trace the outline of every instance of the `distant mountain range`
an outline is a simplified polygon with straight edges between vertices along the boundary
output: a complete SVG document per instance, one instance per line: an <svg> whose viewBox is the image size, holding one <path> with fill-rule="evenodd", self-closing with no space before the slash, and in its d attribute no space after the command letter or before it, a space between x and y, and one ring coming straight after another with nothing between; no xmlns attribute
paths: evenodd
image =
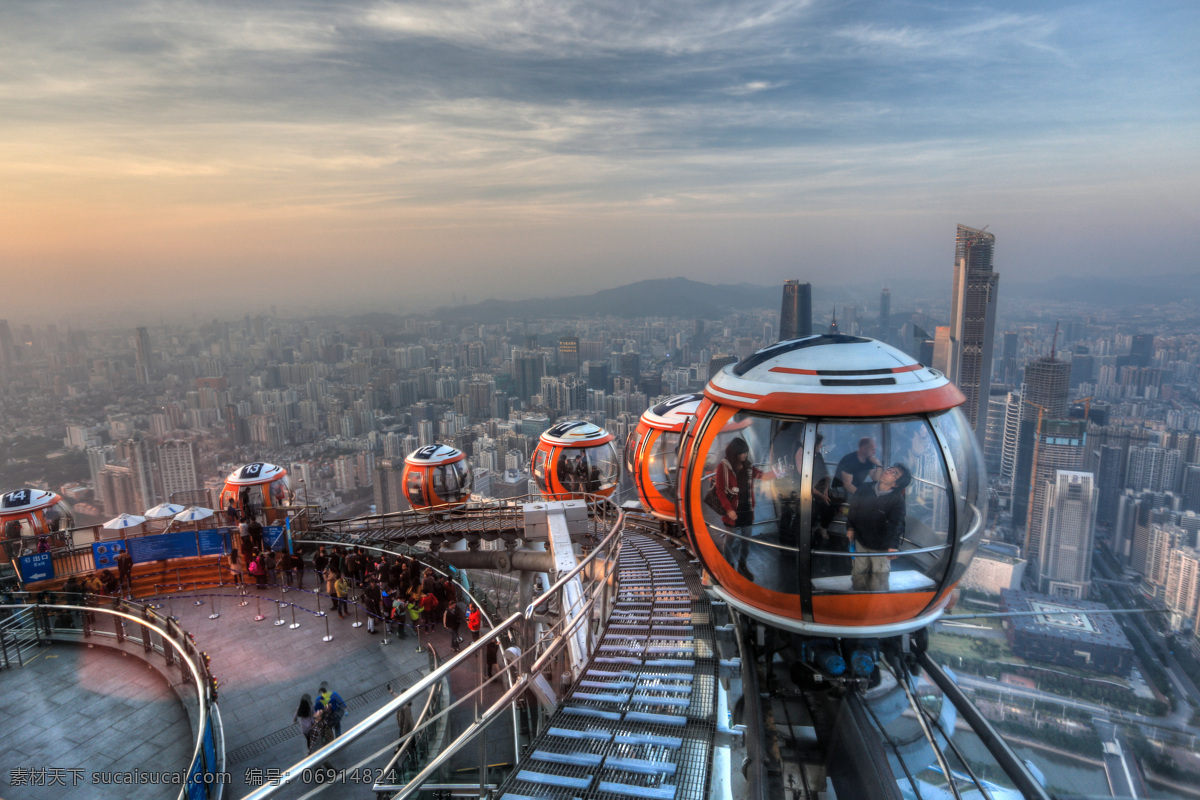
<svg viewBox="0 0 1200 800"><path fill-rule="evenodd" d="M509 320L614 316L627 319L640 317L719 318L731 310L779 309L782 283L770 286L748 284L714 285L679 277L641 281L585 295L510 300L489 300L470 305L438 308L428 316L453 323L497 323ZM1079 302L1117 309L1200 298L1200 274L1146 276L1136 279L1057 277L1039 283L1006 281L1001 272L1000 302ZM847 286L814 285L814 317L819 317L830 308L845 303L877 301L877 297L859 296ZM944 293L949 303L950 275L942 283L928 278L903 284L893 281L893 291L924 292L926 297ZM401 317L385 311L356 316L354 322L387 327L400 321Z"/></svg>
<svg viewBox="0 0 1200 800"><path fill-rule="evenodd" d="M781 303L781 288L747 284L713 285L682 278L671 278L642 281L586 295L513 301L490 300L472 305L438 309L432 316L451 322L494 323L509 319L610 316L625 318L650 317L714 318L722 316L730 310L772 308Z"/></svg>

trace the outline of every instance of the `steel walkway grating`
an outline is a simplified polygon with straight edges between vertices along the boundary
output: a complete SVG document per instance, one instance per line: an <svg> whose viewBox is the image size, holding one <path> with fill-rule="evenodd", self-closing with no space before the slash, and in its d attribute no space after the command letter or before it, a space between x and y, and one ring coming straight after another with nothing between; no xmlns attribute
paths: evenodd
<svg viewBox="0 0 1200 800"><path fill-rule="evenodd" d="M524 798L607 800L638 798L645 800L703 800L708 789L710 752L716 728L714 698L717 668L708 604L687 564L652 537L626 533L618 568L619 586L612 613L591 662L513 774L500 788L499 797L514 800Z"/></svg>

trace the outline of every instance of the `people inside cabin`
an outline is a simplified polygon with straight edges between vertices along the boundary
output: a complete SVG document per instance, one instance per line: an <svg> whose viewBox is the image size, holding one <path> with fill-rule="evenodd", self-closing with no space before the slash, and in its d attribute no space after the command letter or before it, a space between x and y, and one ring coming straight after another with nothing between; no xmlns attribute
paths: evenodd
<svg viewBox="0 0 1200 800"><path fill-rule="evenodd" d="M584 489L584 480L586 465L583 452L572 453L568 451L561 451L558 458L557 469L559 482L566 491L572 493L582 493Z"/></svg>
<svg viewBox="0 0 1200 800"><path fill-rule="evenodd" d="M898 552L905 529L906 507L903 492L911 482L911 473L905 465L899 462L880 471L878 480L865 482L850 498L847 522L847 532L854 549L851 586L854 591L871 592L887 591L889 587L890 561L896 557L892 555L878 555Z"/></svg>
<svg viewBox="0 0 1200 800"><path fill-rule="evenodd" d="M241 517L233 497L232 496L228 498L225 512L227 520L227 524L231 526L235 526L239 524L241 520Z"/></svg>
<svg viewBox="0 0 1200 800"><path fill-rule="evenodd" d="M836 477L848 496L852 495L865 483L869 480L877 481L883 466L876 456L877 446L874 438L865 435L859 440L857 449L845 455L837 465Z"/></svg>
<svg viewBox="0 0 1200 800"><path fill-rule="evenodd" d="M749 446L743 438L738 437L731 440L726 447L724 457L717 467L714 483L716 495L724 511L722 520L727 528L736 528L739 534L728 539L725 559L736 564L736 570L749 580L754 581L753 573L749 569L746 562L748 543L745 539L752 537L754 520L755 494L755 481L763 479L764 473L751 463Z"/></svg>
<svg viewBox="0 0 1200 800"><path fill-rule="evenodd" d="M10 520L4 524L4 543L6 559L11 560L15 558L20 554L21 546L21 526L19 521L15 520Z"/></svg>

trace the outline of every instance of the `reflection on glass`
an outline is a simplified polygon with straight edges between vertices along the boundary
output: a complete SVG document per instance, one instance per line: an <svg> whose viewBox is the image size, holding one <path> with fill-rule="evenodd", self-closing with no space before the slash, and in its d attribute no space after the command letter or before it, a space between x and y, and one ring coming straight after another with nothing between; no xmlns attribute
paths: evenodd
<svg viewBox="0 0 1200 800"><path fill-rule="evenodd" d="M832 484L831 499L837 508L826 529L824 538L830 543L830 551L813 554L814 593L933 591L944 575L951 514L948 481L940 449L929 423L922 419L865 423L821 423L820 432L841 449L835 473L842 479ZM814 551L822 536L815 530Z"/></svg>
<svg viewBox="0 0 1200 800"><path fill-rule="evenodd" d="M405 491L410 504L415 507L421 507L427 505L422 495L422 489L421 484L423 475L421 470L411 470L406 477Z"/></svg>
<svg viewBox="0 0 1200 800"><path fill-rule="evenodd" d="M678 433L662 432L653 443L647 456L649 463L649 477L654 488L666 498L673 502L677 501L678 459L677 451L680 437Z"/></svg>
<svg viewBox="0 0 1200 800"><path fill-rule="evenodd" d="M625 466L629 475L635 475L637 451L643 437L636 429L629 433L626 442L624 450Z"/></svg>
<svg viewBox="0 0 1200 800"><path fill-rule="evenodd" d="M941 447L926 418L853 422L768 419L742 412L731 418L706 452L702 512L712 538L731 567L758 585L779 593L798 593L802 550L810 550L809 571L813 594L924 592L936 589L948 569L949 538L955 510Z"/></svg>

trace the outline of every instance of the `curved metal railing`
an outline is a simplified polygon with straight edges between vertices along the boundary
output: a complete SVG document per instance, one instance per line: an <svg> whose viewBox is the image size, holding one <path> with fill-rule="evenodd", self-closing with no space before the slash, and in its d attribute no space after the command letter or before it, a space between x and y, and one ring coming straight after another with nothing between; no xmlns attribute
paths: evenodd
<svg viewBox="0 0 1200 800"><path fill-rule="evenodd" d="M150 608L122 600L113 608L83 605L48 603L10 604L0 605L0 609L33 610L35 626L42 624L47 640L79 642L81 638L63 635L65 630L51 625L51 614L61 612L85 614L82 635L112 637L119 644L127 639L141 644L146 653L157 652L164 656L169 666L177 662L189 671L196 693L197 709L194 744L186 778L178 796L180 800L198 797L217 800L222 797L226 774L224 740L216 698L215 683L208 669L205 656L188 634L167 618L161 626L155 623L159 618ZM86 614L103 614L114 618L113 633L89 627ZM143 634L137 637L123 632L122 621L136 623ZM154 644L152 636L156 632L159 636L159 644ZM208 764L210 749L214 763ZM24 591L12 594L29 596ZM129 613L136 608L139 614Z"/></svg>
<svg viewBox="0 0 1200 800"><path fill-rule="evenodd" d="M305 772L316 767L394 715L395 711L447 676L458 667L481 655L489 644L515 633L517 626L531 622L538 609L545 607L565 583L591 569L593 577L589 597L569 616L563 611L558 620L545 628L529 650L516 659L506 662L499 672L416 727L408 736L414 736L465 703L472 701L503 675L512 683L490 706L480 711L478 718L451 742L395 795L394 800L403 800L419 790L448 760L499 716L563 650L574 633L582 628L590 633L586 638L589 650L594 645L593 624L596 620L593 610L615 583L621 531L624 515L619 506L606 498L594 497L587 499L608 532L573 569L561 576L523 611L512 614L474 642L330 743L283 771L277 782L257 789L246 796L245 800L261 800L273 796L284 787L300 779Z"/></svg>

